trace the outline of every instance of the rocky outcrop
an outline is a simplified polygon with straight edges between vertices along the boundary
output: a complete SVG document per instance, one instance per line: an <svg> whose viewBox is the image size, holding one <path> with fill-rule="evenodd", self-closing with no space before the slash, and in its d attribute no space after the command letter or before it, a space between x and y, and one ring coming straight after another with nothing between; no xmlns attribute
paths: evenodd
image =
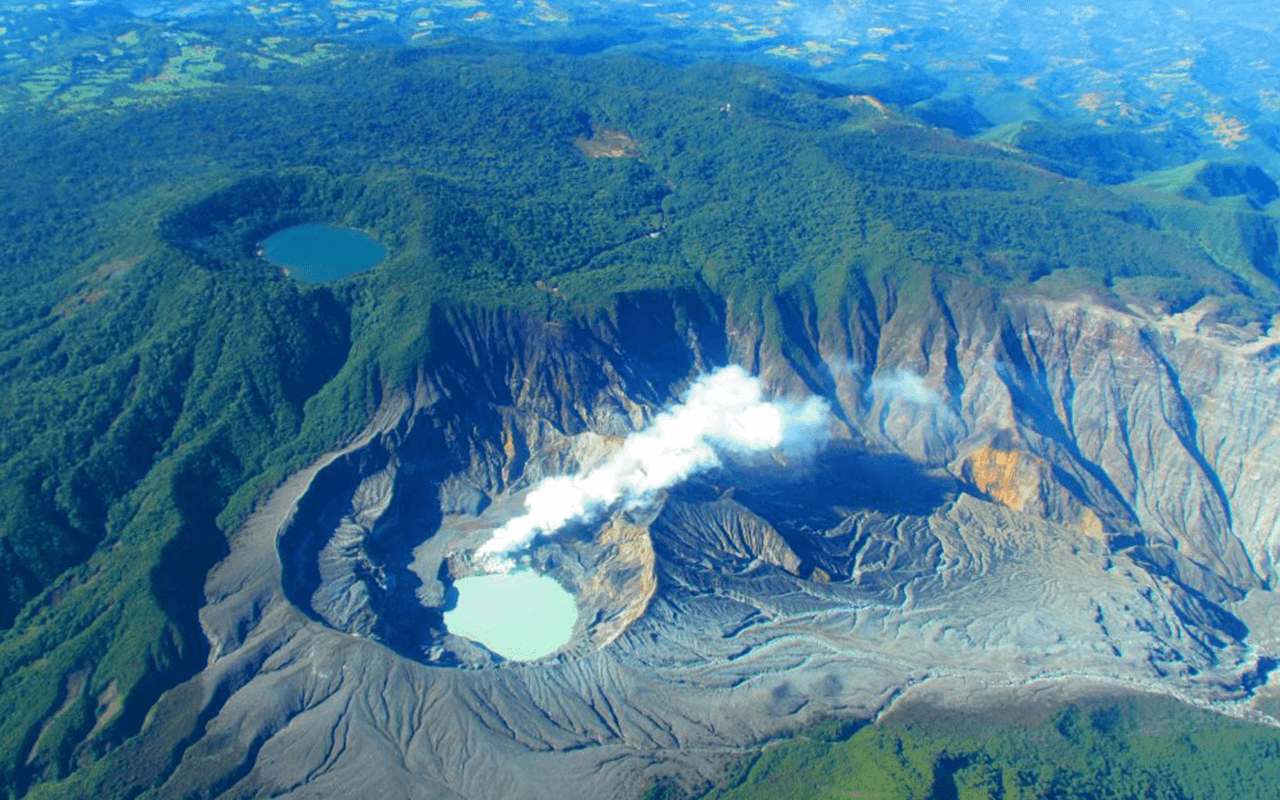
<svg viewBox="0 0 1280 800"><path fill-rule="evenodd" d="M202 790L228 797L322 797L361 788L403 797L624 797L663 775L697 783L743 747L827 714L873 715L914 685L969 685L986 691L1074 679L1160 691L1203 703L1247 703L1272 662L1277 536L1277 347L1262 334L1093 302L1011 298L938 279L928 292L862 287L825 312L803 291L780 299L769 313L682 296L631 296L596 321L562 324L510 312L450 310L433 321L434 354L413 385L396 390L364 436L286 484L234 539L230 558L210 575L202 621L212 644L209 667L167 701L199 722L160 797ZM577 594L580 621L567 647L543 661L515 665L447 632L440 618L453 580L469 568L468 554L521 508L522 493L544 477L595 465L707 367L727 361L748 365L779 395L823 394L838 417L836 441L804 462L730 460L638 509L622 510L534 544L529 560Z"/></svg>

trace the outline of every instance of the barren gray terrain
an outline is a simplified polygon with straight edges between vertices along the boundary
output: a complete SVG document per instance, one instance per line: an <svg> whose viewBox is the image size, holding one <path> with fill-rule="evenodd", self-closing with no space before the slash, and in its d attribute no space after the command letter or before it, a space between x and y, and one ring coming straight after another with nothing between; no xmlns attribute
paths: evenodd
<svg viewBox="0 0 1280 800"><path fill-rule="evenodd" d="M889 284L822 317L810 297L796 296L771 317L684 295L649 294L622 300L610 322L568 326L512 314L458 312L436 324L448 343L414 382L390 396L362 436L288 480L252 517L208 580L201 620L212 647L206 669L163 700L147 736L187 735L190 743L158 798L207 793L225 797L595 798L636 796L658 776L698 786L741 749L827 715L874 716L903 696L941 696L960 706L1098 684L1164 693L1249 716L1276 650L1277 467L1278 346L1261 332L1204 324L1201 308L1172 317L1144 309L1011 297L940 280L930 295L899 299ZM833 405L834 440L806 461L733 460L662 495L646 509L621 512L535 543L529 558L577 595L580 618L571 644L542 662L510 663L445 630L440 616L450 585L491 530L521 511L521 495L541 477L575 472L597 463L704 371L726 362L745 365L779 398L820 394ZM776 319L789 333L779 338L760 319Z"/></svg>

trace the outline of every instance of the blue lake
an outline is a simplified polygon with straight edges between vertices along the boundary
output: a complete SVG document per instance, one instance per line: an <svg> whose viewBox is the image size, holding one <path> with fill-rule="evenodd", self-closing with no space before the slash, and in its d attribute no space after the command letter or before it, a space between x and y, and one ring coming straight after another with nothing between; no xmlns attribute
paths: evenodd
<svg viewBox="0 0 1280 800"><path fill-rule="evenodd" d="M292 277L304 282L325 282L347 277L375 266L386 257L386 248L362 231L323 224L309 223L284 229L273 234L262 242L261 253L271 263L287 269Z"/></svg>
<svg viewBox="0 0 1280 800"><path fill-rule="evenodd" d="M444 613L444 622L450 633L476 641L504 658L520 661L533 660L552 654L569 641L578 614L573 596L552 578L525 569L509 573L480 575L459 579L453 584L458 593L456 607Z"/></svg>

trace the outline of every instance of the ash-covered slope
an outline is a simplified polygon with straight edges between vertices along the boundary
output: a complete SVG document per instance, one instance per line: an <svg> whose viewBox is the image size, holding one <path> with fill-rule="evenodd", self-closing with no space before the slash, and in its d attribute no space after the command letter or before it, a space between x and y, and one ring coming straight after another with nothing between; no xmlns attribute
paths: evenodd
<svg viewBox="0 0 1280 800"><path fill-rule="evenodd" d="M390 397L363 437L289 481L232 541L230 557L210 576L202 621L212 646L209 666L157 709L170 723L151 734L172 736L183 719L192 741L156 796L321 797L354 791L409 797L622 797L667 774L692 783L711 776L736 749L829 713L871 715L916 685L1018 686L1054 678L1163 691L1204 703L1248 699L1271 663L1275 523L1266 488L1275 485L1276 349L1263 335L1198 325L1198 315L1163 316L1086 301L1045 303L938 280L929 294L899 299L891 287L847 296L842 312L819 315L801 294L763 315L691 295L648 294L624 299L606 321L562 325L508 313L458 312L436 319L437 334L448 339L414 384ZM810 461L733 463L678 487L645 511L619 514L534 545L533 562L577 592L582 611L573 642L557 656L531 664L506 663L443 629L439 613L458 558L519 509L520 492L542 476L573 472L598 461L705 368L728 361L746 364L780 396L823 395L839 417L837 440Z"/></svg>

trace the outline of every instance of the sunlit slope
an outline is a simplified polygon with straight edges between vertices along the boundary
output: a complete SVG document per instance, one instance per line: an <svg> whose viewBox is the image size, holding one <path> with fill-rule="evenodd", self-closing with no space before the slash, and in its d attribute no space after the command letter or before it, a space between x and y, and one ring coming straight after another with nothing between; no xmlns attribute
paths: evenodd
<svg viewBox="0 0 1280 800"><path fill-rule="evenodd" d="M1020 704L977 711L946 711L933 706L910 706L891 714L882 722L864 727L824 725L741 761L704 800L729 800L879 796L889 798L1078 798L1155 796L1200 798L1267 795L1275 784L1275 755L1280 745L1276 731L1184 707L1173 701L1141 697L1103 697L1055 705ZM656 787L650 797L664 797Z"/></svg>
<svg viewBox="0 0 1280 800"><path fill-rule="evenodd" d="M5 226L0 385L7 415L0 437L4 499L0 537L0 782L11 795L73 773L111 775L101 758L139 731L157 694L204 663L204 640L195 623L206 569L228 550L225 537L257 497L303 461L359 430L387 391L404 384L434 355L434 334L454 310L501 308L564 323L609 319L625 294L680 291L713 307L758 308L773 348L801 348L802 332L782 310L797 296L830 310L872 294L929 295L939 274L1000 291L1185 307L1203 295L1221 295L1234 320L1259 320L1277 296L1270 274L1248 259L1209 258L1186 232L1167 231L1141 201L1053 174L1007 151L922 127L838 88L753 69L709 67L683 71L627 60L536 61L462 46L376 55L269 76L268 89L235 86L186 96L165 107L73 118L25 116L0 145L12 175L0 197ZM334 286L300 287L254 256L256 241L275 229L311 219L367 228L389 247L389 260L373 272ZM170 752L131 753L135 779L163 774ZM1251 212L1250 223L1275 236L1272 218Z"/></svg>

